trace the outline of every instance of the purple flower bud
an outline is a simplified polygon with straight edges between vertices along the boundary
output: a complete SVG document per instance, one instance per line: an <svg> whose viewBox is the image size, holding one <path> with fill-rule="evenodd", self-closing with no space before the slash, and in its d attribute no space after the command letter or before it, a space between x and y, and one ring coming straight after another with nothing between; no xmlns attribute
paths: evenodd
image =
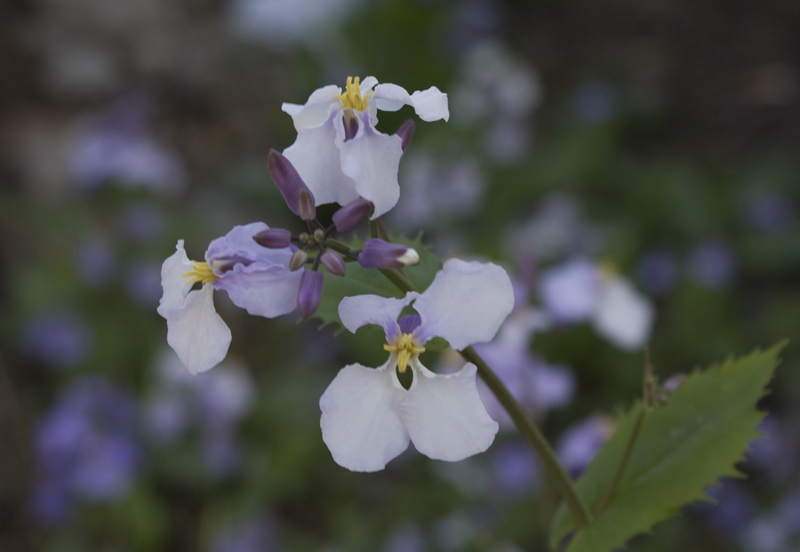
<svg viewBox="0 0 800 552"><path fill-rule="evenodd" d="M298 197L298 206L299 216L305 221L311 221L316 217L315 202L314 197L309 190L300 190Z"/></svg>
<svg viewBox="0 0 800 552"><path fill-rule="evenodd" d="M397 269L418 264L420 260L418 254L414 249L402 244L394 244L378 239L370 239L365 245L364 249L358 256L358 261L360 265L366 268L391 269Z"/></svg>
<svg viewBox="0 0 800 552"><path fill-rule="evenodd" d="M308 208L307 203L310 199L313 211L314 197L290 161L279 152L274 149L270 151L268 159L268 170L289 208L295 215L303 217L303 214L308 215ZM306 197L302 198L302 210L306 212L301 212L301 192L307 193L310 198ZM311 219L304 218L304 220L310 220L314 218L312 215Z"/></svg>
<svg viewBox="0 0 800 552"><path fill-rule="evenodd" d="M289 267L291 271L296 271L304 266L308 258L308 256L306 252L302 250L297 250L293 255L290 260Z"/></svg>
<svg viewBox="0 0 800 552"><path fill-rule="evenodd" d="M374 205L372 202L362 198L358 198L342 207L334 213L332 219L338 232L347 232L368 217L374 209Z"/></svg>
<svg viewBox="0 0 800 552"><path fill-rule="evenodd" d="M413 137L415 129L415 120L409 119L400 126L396 133L396 134L402 138L402 150L405 151L410 143Z"/></svg>
<svg viewBox="0 0 800 552"><path fill-rule="evenodd" d="M323 253L320 259L321 264L332 274L341 277L345 276L345 269L346 269L344 261L338 253L334 251L328 250Z"/></svg>
<svg viewBox="0 0 800 552"><path fill-rule="evenodd" d="M254 241L263 247L273 249L282 249L290 246L291 240L291 232L285 229L276 228L272 228L260 232L254 235L253 237Z"/></svg>
<svg viewBox="0 0 800 552"><path fill-rule="evenodd" d="M317 310L321 298L323 281L323 274L317 271L305 270L301 278L297 298L297 302L298 308L303 318L306 319L313 315Z"/></svg>

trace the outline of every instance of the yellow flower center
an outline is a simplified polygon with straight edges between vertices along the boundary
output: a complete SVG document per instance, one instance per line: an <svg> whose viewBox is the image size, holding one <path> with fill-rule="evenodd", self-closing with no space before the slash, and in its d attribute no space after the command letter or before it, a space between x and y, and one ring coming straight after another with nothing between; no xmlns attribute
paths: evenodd
<svg viewBox="0 0 800 552"><path fill-rule="evenodd" d="M618 271L616 265L612 262L607 260L603 260L599 265L599 271L601 280L605 282L610 280L617 275Z"/></svg>
<svg viewBox="0 0 800 552"><path fill-rule="evenodd" d="M216 275L206 262L200 262L192 261L194 268L193 270L183 274L183 276L189 278L187 282L188 284L192 284L196 282L201 282L202 284L209 283L214 283L217 279Z"/></svg>
<svg viewBox="0 0 800 552"><path fill-rule="evenodd" d="M420 347L418 341L410 334L402 334L399 338L395 339L393 345L384 344L384 350L397 353L398 361L398 368L400 373L404 373L407 367L408 363L412 356L417 355L425 351L425 347Z"/></svg>
<svg viewBox="0 0 800 552"><path fill-rule="evenodd" d="M367 99L370 97L374 97L374 93L370 93L363 97L362 97L360 89L360 77L347 77L346 88L344 94L335 95L332 99L341 99L344 109L353 109L359 111L363 111L367 106Z"/></svg>

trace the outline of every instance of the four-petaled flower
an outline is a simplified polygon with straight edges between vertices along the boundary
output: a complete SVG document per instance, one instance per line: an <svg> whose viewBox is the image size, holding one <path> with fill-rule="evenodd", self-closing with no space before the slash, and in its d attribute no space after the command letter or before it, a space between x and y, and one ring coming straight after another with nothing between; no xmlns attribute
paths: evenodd
<svg viewBox="0 0 800 552"><path fill-rule="evenodd" d="M348 365L340 371L320 399L322 435L336 462L353 471L373 472L383 469L386 463L403 452L411 441L420 452L433 459L457 461L486 450L492 444L499 425L489 417L478 395L476 384L476 365L468 363L456 374L436 375L421 364L418 357L427 341L436 335L446 339L454 349L461 350L474 343L489 342L514 306L512 285L505 270L491 263L467 262L450 258L424 293L410 292L402 299L366 295L344 298L338 307L343 326L353 332L367 323L383 326L388 344L383 347L391 353L386 363L375 370L359 364ZM410 366L414 378L407 390L400 384L396 369L403 373ZM417 315L399 317L404 308L413 302Z"/></svg>
<svg viewBox="0 0 800 552"><path fill-rule="evenodd" d="M293 272L288 268L293 251L288 247L281 249L269 249L259 246L253 239L254 235L269 228L265 223L259 222L235 227L225 236L212 241L205 255L205 262L192 262L187 257L182 240L177 241L176 252L162 264L162 284L163 294L157 312L167 320L167 340L189 372L195 374L209 370L224 359L231 341L231 332L214 308L213 289L225 289L235 305L247 310L249 314L273 318L293 311L297 305L297 295L303 269ZM195 282L201 283L201 289L191 290Z"/></svg>
<svg viewBox="0 0 800 552"><path fill-rule="evenodd" d="M294 165L316 199L316 205L336 202L345 205L361 197L375 204L372 220L387 212L397 203L399 196L398 171L403 141L400 136L383 134L376 129L378 109L385 111L397 111L404 105L411 105L423 121L449 120L447 96L435 87L409 94L403 87L392 84L378 84L376 77L367 77L362 84L358 78L349 78L344 92L336 85L325 86L312 93L305 105L284 103L281 108L292 117L298 136L294 144L282 152Z"/></svg>

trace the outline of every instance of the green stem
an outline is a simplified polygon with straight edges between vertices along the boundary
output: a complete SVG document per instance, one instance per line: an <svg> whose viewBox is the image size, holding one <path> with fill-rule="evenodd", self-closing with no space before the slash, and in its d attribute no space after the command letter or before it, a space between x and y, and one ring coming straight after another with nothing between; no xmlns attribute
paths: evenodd
<svg viewBox="0 0 800 552"><path fill-rule="evenodd" d="M554 482L571 512L579 528L587 527L591 522L591 515L581 500L574 486L570 477L559 461L555 452L546 439L500 379L474 349L470 346L459 352L463 357L477 366L478 373L508 413L523 437L531 444L538 454L544 467Z"/></svg>
<svg viewBox="0 0 800 552"><path fill-rule="evenodd" d="M370 237L374 239L379 237L378 236L378 228L376 222L370 219L368 224L369 226Z"/></svg>
<svg viewBox="0 0 800 552"><path fill-rule="evenodd" d="M595 516L599 516L604 510L612 498L615 491L621 479L631 455L636 441L643 423L647 409L647 405L643 403L631 436L627 445L625 452L612 481L601 500L595 508Z"/></svg>

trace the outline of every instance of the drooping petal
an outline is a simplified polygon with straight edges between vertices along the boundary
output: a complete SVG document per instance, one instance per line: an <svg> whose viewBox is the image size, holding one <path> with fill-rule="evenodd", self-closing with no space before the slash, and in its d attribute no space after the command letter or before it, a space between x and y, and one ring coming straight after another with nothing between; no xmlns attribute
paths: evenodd
<svg viewBox="0 0 800 552"><path fill-rule="evenodd" d="M187 283L188 278L182 275L193 270L193 265L186 255L184 247L184 240L178 240L175 253L166 259L162 265L161 277L163 294L157 312L166 319L170 312L176 309L183 309L184 301L192 286Z"/></svg>
<svg viewBox="0 0 800 552"><path fill-rule="evenodd" d="M651 303L628 282L620 277L615 277L603 286L593 318L594 325L597 331L618 347L628 350L634 350L642 348L648 340L654 319L654 309Z"/></svg>
<svg viewBox="0 0 800 552"><path fill-rule="evenodd" d="M340 144L341 171L355 182L355 190L359 196L372 202L375 207L372 217L373 220L392 209L399 199L400 191L397 177L402 150L402 140L399 136L383 134L365 121L366 116L362 115L360 119L359 131L355 138Z"/></svg>
<svg viewBox="0 0 800 552"><path fill-rule="evenodd" d="M461 350L472 344L491 341L514 306L514 297L512 284L504 269L492 263L469 262L457 259L446 260L442 270L437 273L431 285L415 302L414 309L422 316L423 322L415 333L418 340L423 343L435 335L447 340L454 349Z"/></svg>
<svg viewBox="0 0 800 552"><path fill-rule="evenodd" d="M435 86L423 91L416 91L411 95L403 88L394 84L385 83L377 86L374 91L378 109L385 111L397 111L404 105L410 105L422 120L429 122L441 119L448 121L449 117L448 101L447 94L443 93Z"/></svg>
<svg viewBox="0 0 800 552"><path fill-rule="evenodd" d="M183 308L179 310L171 310L166 317L168 330L167 337L168 344L173 348L184 365L193 375L209 370L225 358L231 341L231 332L220 316L216 313L213 302L213 286L207 282L202 289L188 294Z"/></svg>
<svg viewBox="0 0 800 552"><path fill-rule="evenodd" d="M398 334L399 330L397 320L403 308L420 295L412 291L402 299L386 298L375 295L362 295L344 298L338 307L339 315L343 325L354 334L361 327L368 324L380 325L386 332L387 341L391 343Z"/></svg>
<svg viewBox="0 0 800 552"><path fill-rule="evenodd" d="M234 268L219 278L215 284L216 288L225 290L234 304L246 310L249 314L272 318L292 312L297 307L296 298L303 270L291 271L288 266L288 262L284 265L272 265L258 262L248 265L236 264Z"/></svg>
<svg viewBox="0 0 800 552"><path fill-rule="evenodd" d="M287 103L282 104L281 109L292 117L296 129L299 133L301 129L321 125L329 116L332 105L340 103L333 97L341 93L341 88L335 85L328 85L314 91L303 106Z"/></svg>
<svg viewBox="0 0 800 552"><path fill-rule="evenodd" d="M341 206L359 198L354 180L343 172L339 145L344 141L344 130L342 126L342 110L332 111L329 117L321 125L313 127L305 127L298 129L298 136L293 145L283 151L284 156L290 160L303 180L314 195L317 205L338 202ZM341 132L336 128L341 127Z"/></svg>
<svg viewBox="0 0 800 552"><path fill-rule="evenodd" d="M409 436L396 412L398 401L407 393L398 382L394 369L397 360L392 356L389 362L376 370L358 364L348 365L340 371L320 398L321 418L320 422L323 438L337 464L353 471L372 472L383 469L387 463L405 450L409 442Z"/></svg>
<svg viewBox="0 0 800 552"><path fill-rule="evenodd" d="M410 389L398 404L398 412L412 441L419 452L433 459L449 461L458 461L486 450L492 443L499 428L498 424L489 417L479 397L476 385L477 367L469 362L455 374L436 375L417 362L412 361L414 380Z"/></svg>

